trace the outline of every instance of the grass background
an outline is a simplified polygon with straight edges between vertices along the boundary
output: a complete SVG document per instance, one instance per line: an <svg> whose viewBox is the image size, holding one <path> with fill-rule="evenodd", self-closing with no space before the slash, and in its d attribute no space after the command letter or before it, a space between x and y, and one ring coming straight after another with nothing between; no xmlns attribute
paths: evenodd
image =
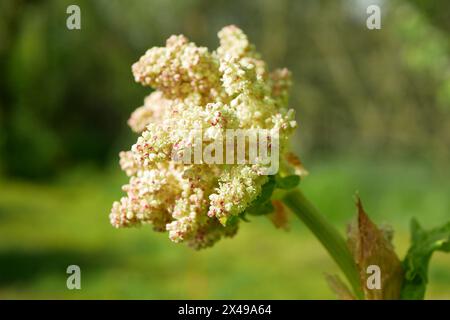
<svg viewBox="0 0 450 320"><path fill-rule="evenodd" d="M116 230L110 226L108 218L111 202L120 196L120 186L127 179L114 168L109 172L100 173L85 168L75 171L54 183L40 184L17 181L0 181L0 298L52 298L85 299L94 298L163 299L334 299L323 277L323 273L336 273L338 269L306 228L292 216L290 232L275 229L267 218L255 216L250 223L242 223L236 238L220 241L214 248L196 252L184 246L171 243L166 234L154 233L150 227ZM343 230L355 213L352 196L358 191L369 214L377 224L387 222L396 229L394 242L400 257L404 257L409 241L408 228L410 217L415 216L428 229L449 219L450 205L450 175L446 172L436 172L424 163L386 162L356 158L314 162L307 166L311 173L300 185L304 192L331 221ZM450 256L438 253L433 258L430 271L430 283L426 299L450 299ZM66 267L72 264L81 266L81 290L67 290L66 285Z"/></svg>

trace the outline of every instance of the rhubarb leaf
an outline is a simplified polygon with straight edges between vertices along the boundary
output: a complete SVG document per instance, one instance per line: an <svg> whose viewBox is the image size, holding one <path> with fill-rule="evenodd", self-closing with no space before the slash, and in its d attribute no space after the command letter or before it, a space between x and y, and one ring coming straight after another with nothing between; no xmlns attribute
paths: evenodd
<svg viewBox="0 0 450 320"><path fill-rule="evenodd" d="M443 226L428 231L423 229L414 218L411 222L411 239L412 243L403 262L403 267L405 271L405 277L401 293L401 298L408 300L416 300L423 299L425 295L426 286L428 282L428 267L433 253L436 251L450 252L450 222Z"/></svg>

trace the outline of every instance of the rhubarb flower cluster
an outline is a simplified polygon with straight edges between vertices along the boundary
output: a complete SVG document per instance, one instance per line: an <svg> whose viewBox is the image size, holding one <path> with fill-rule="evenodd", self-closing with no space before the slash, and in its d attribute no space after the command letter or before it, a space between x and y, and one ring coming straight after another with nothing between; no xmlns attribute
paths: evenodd
<svg viewBox="0 0 450 320"><path fill-rule="evenodd" d="M136 82L154 89L144 100L144 105L134 111L128 122L133 131L140 135L131 149L120 153L120 166L130 178L129 183L123 186L126 196L113 203L110 218L111 224L117 228L151 224L156 231L169 231L169 238L174 242L184 242L197 249L210 246L223 237L233 236L237 230L240 216L261 193L262 187L269 180L264 171L265 163L208 163L204 162L184 163L176 160L174 156L183 157L189 148L203 147L222 140L227 129L267 129L269 142L270 135L275 133L279 136L280 168L285 172L294 172L289 160L292 155L287 152L288 139L296 126L293 110L287 108L290 73L285 69L270 72L244 33L236 26L227 26L219 32L220 45L213 53L204 47L198 47L183 36L171 36L164 47L155 47L147 51L131 68ZM203 138L199 140L197 134L200 130Z"/></svg>

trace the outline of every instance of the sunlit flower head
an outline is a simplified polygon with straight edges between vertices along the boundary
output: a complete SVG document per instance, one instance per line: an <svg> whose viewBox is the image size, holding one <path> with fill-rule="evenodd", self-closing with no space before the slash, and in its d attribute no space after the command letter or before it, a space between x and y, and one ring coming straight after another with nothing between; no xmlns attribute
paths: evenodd
<svg viewBox="0 0 450 320"><path fill-rule="evenodd" d="M261 194L263 187L271 178L264 173L265 163L183 163L174 159L174 155L185 156L189 148L204 147L223 140L227 130L263 129L270 135L276 132L279 139L280 170L285 174L295 173L291 155L287 150L288 139L296 127L293 110L287 108L290 73L286 68L270 72L244 33L235 26L228 26L219 31L220 46L213 52L204 47L198 47L183 36L171 36L164 47L155 47L147 51L132 67L135 80L145 86L153 87L154 91L144 99L144 105L134 111L128 122L131 128L140 135L131 149L120 153L120 165L130 178L129 183L123 186L126 196L113 204L110 220L114 227L126 227L151 224L156 231L168 231L170 239L175 242L185 242L196 249L210 246L223 237L233 236L244 213ZM195 133L201 131L203 139L199 141Z"/></svg>

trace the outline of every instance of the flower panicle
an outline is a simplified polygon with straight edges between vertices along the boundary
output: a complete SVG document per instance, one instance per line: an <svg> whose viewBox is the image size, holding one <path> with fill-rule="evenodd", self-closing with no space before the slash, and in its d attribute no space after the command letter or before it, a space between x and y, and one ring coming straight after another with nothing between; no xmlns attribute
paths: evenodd
<svg viewBox="0 0 450 320"><path fill-rule="evenodd" d="M239 223L239 217L261 193L262 187L269 179L263 172L267 163L181 163L174 160L173 155L184 156L189 148L204 147L223 138L227 129L263 129L270 133L277 131L280 138L280 160L283 168L292 166L286 159L289 138L296 127L294 111L288 108L288 92L291 82L288 69L278 69L271 73L243 31L235 26L227 26L218 33L220 45L213 53L203 47L198 47L183 36L171 36L164 47L151 47L131 68L136 81L155 90L144 99L144 104L133 112L128 122L132 130L140 135L131 149L120 153L120 165L131 180L122 188L126 195L114 203L110 215L111 224L118 228L151 224L156 231L168 231L170 240L177 243L184 242L196 249L208 247L224 237L231 237L236 233ZM204 133L205 139L199 142L195 135L197 129Z"/></svg>

